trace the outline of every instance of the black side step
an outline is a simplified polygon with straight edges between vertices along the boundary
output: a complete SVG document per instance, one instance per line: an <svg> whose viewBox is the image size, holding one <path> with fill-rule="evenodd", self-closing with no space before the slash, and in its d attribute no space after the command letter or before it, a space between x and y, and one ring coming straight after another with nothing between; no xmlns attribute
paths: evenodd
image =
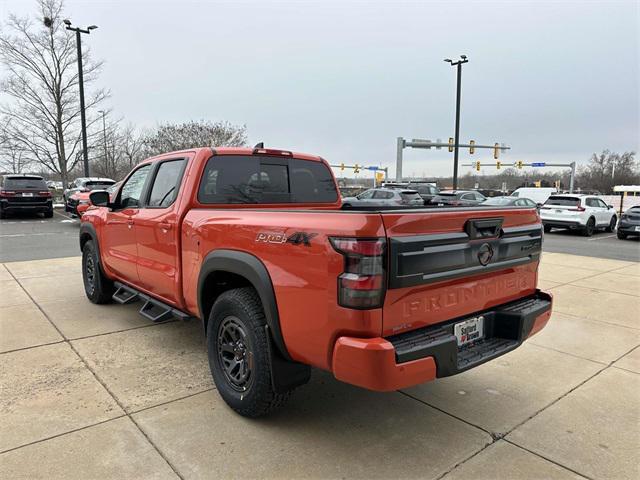
<svg viewBox="0 0 640 480"><path fill-rule="evenodd" d="M165 303L141 292L129 286L118 282L113 282L117 289L113 296L114 300L119 303L124 304L132 303L140 300L145 301L139 312L142 316L154 322L162 322L174 318L184 320L188 320L194 317Z"/></svg>
<svg viewBox="0 0 640 480"><path fill-rule="evenodd" d="M122 304L126 304L135 302L139 300L138 292L131 288L125 285L116 282L117 289L112 298L118 303Z"/></svg>

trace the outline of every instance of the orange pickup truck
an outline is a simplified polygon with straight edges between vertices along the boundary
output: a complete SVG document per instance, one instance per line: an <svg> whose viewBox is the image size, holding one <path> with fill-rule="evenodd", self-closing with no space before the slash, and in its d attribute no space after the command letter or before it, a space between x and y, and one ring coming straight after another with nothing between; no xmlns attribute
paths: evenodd
<svg viewBox="0 0 640 480"><path fill-rule="evenodd" d="M211 370L218 391L229 406L242 415L253 417L265 414L284 401L293 389L309 380L311 366L330 371L339 380L373 390L392 391L462 372L510 351L545 326L551 314L552 296L535 288L544 233L535 207L385 207L343 208L335 179L327 162L320 157L260 147L254 148L203 148L164 154L140 163L110 198L107 192L91 192L91 202L96 205L82 216L80 239L86 295L94 303L143 301L140 313L152 321L198 318L203 321Z"/></svg>

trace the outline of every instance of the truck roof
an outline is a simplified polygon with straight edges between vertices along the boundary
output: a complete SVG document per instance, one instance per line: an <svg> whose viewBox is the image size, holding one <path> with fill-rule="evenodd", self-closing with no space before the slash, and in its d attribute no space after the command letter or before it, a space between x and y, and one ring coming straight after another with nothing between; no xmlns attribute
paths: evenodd
<svg viewBox="0 0 640 480"><path fill-rule="evenodd" d="M164 157L168 155L173 155L184 152L199 152L203 150L209 150L216 155L245 155L262 154L285 157L289 157L306 160L317 161L321 162L325 160L320 156L299 152L293 152L285 149L263 148L237 147L199 147L197 148L187 149L165 153L152 157L146 160L153 160L160 157Z"/></svg>

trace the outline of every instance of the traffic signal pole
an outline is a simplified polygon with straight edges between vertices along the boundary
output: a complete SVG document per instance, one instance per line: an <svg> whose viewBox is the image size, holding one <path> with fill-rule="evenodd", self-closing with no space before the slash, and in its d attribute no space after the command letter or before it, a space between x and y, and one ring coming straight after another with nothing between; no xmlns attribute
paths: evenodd
<svg viewBox="0 0 640 480"><path fill-rule="evenodd" d="M454 143L454 159L453 182L453 189L457 190L458 174L459 141L460 125L460 113L461 91L461 85L462 63L468 62L466 60L457 62L457 83L456 106L456 114Z"/></svg>

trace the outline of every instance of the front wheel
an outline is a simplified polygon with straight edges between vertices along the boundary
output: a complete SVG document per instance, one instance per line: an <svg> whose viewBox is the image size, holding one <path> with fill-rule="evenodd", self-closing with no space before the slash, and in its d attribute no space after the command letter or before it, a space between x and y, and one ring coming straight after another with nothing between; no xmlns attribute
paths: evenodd
<svg viewBox="0 0 640 480"><path fill-rule="evenodd" d="M595 228L595 220L592 216L591 218L589 218L585 227L583 230L583 235L589 237L593 235Z"/></svg>
<svg viewBox="0 0 640 480"><path fill-rule="evenodd" d="M270 340L265 329L266 321L262 304L254 288L239 288L226 291L220 295L214 304L208 319L207 336L207 345L210 368L218 391L225 402L240 415L253 418L267 414L282 404L289 396L290 392L276 393L273 388L271 378L271 357L268 343Z"/></svg>
<svg viewBox="0 0 640 480"><path fill-rule="evenodd" d="M617 238L623 240L627 238L627 234L622 232L618 230L617 234Z"/></svg>
<svg viewBox="0 0 640 480"><path fill-rule="evenodd" d="M544 225L544 232L546 233L550 233L552 229L551 225Z"/></svg>
<svg viewBox="0 0 640 480"><path fill-rule="evenodd" d="M89 240L84 245L82 249L82 268L83 280L86 296L92 303L99 304L103 304L111 302L114 291L114 287L113 282L106 278L102 272L99 261L99 257L97 249L93 241Z"/></svg>
<svg viewBox="0 0 640 480"><path fill-rule="evenodd" d="M608 228L607 226L606 231L610 233L614 231L616 227L617 223L617 219L616 215L613 215L610 222Z"/></svg>

